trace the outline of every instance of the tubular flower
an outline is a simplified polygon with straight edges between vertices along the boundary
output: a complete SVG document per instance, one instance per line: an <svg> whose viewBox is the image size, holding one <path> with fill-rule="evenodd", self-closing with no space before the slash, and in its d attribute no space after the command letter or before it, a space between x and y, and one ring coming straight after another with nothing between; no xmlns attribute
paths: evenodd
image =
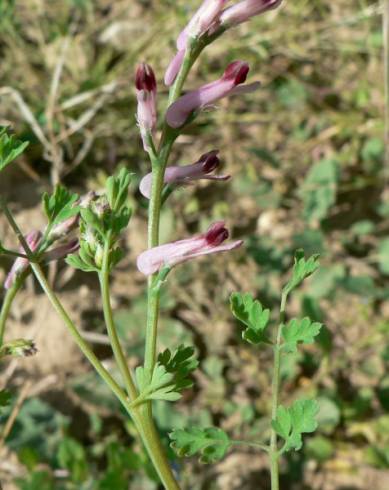
<svg viewBox="0 0 389 490"><path fill-rule="evenodd" d="M79 243L78 239L73 239L52 249L44 253L43 257L46 262L51 262L49 261L57 260L63 258L79 249Z"/></svg>
<svg viewBox="0 0 389 490"><path fill-rule="evenodd" d="M206 233L196 235L190 238L159 246L149 249L138 256L137 263L138 270L147 276L157 272L165 266L172 267L176 265L200 256L220 252L229 251L238 248L243 244L243 240L239 240L223 244L224 241L228 239L229 233L225 227L223 221L219 221L212 224Z"/></svg>
<svg viewBox="0 0 389 490"><path fill-rule="evenodd" d="M153 70L148 64L143 63L137 67L135 82L137 102L137 119L143 143L144 148L146 151L150 148L147 142L149 136L156 127L157 121L156 97L157 89L156 79Z"/></svg>
<svg viewBox="0 0 389 490"><path fill-rule="evenodd" d="M14 283L17 277L21 275L29 267L29 263L28 258L18 257L14 262L12 267L6 278L4 285L5 289L9 289ZM40 243L42 236L41 232L36 230L29 233L25 236L26 241L32 252L36 251ZM19 253L25 253L24 247L19 247Z"/></svg>
<svg viewBox="0 0 389 490"><path fill-rule="evenodd" d="M230 179L230 175L210 175L220 166L220 161L217 156L218 150L213 150L201 156L199 160L194 164L183 166L175 166L167 167L165 172L164 179L164 184L173 184L182 185L191 183L193 181L202 179L209 180L216 180L221 181ZM139 188L143 196L150 199L152 182L152 173L149 173L141 180Z"/></svg>
<svg viewBox="0 0 389 490"><path fill-rule="evenodd" d="M242 61L235 61L228 65L223 75L220 79L205 85L196 90L189 92L181 97L168 108L166 118L168 125L174 128L178 128L182 126L193 112L200 110L226 96L238 93L248 92L254 90L258 87L258 82L244 87L236 87L245 82L249 69L248 64Z"/></svg>
<svg viewBox="0 0 389 490"><path fill-rule="evenodd" d="M263 13L269 10L277 8L282 2L282 0L244 0L224 10L220 15L220 24L228 26L234 26L244 22L255 16Z"/></svg>
<svg viewBox="0 0 389 490"><path fill-rule="evenodd" d="M187 25L179 35L176 42L177 48L177 53L170 63L166 71L164 81L167 86L172 85L181 67L188 43L188 39L198 37L204 34L212 27L212 28L220 22L218 20L223 8L228 0L204 0L204 1Z"/></svg>
<svg viewBox="0 0 389 490"><path fill-rule="evenodd" d="M188 39L191 37L198 37L207 32L214 23L218 21L219 16L224 6L228 0L204 0L202 4L184 29L177 38L177 49L180 50L187 48Z"/></svg>

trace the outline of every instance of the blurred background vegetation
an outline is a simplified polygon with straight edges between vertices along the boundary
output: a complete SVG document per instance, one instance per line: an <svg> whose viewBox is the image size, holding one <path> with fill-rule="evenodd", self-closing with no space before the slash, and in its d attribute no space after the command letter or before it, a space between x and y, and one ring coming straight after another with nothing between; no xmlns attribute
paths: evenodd
<svg viewBox="0 0 389 490"><path fill-rule="evenodd" d="M227 63L239 58L251 62L250 80L260 79L263 89L244 98L233 98L220 102L217 110L204 113L176 143L172 163L193 163L203 152L219 147L226 171L234 176L228 184L203 184L177 190L162 213L162 241L179 238L204 229L211 220L225 218L235 237L246 240L244 250L184 265L171 276L162 300L161 347L192 341L201 361L194 388L178 404L156 404L156 417L162 432L191 423L220 426L238 439L261 437L268 416L271 361L268 350L259 351L241 342L240 328L228 311L228 295L235 290L252 292L268 307L278 308L279 294L297 247L322 255L320 270L291 301L290 314L306 314L326 324L317 347L307 347L283 370L285 403L298 393L320 398L320 428L301 451L284 460L282 489L360 490L389 488L389 195L385 186L383 127L382 3L364 0L285 0L283 7L225 34L218 43L208 48L192 72L187 88L219 77ZM174 51L174 39L199 1L97 0L0 0L0 124L10 124L19 138L31 141L27 153L3 173L0 185L24 231L44 226L39 195L60 181L77 192L100 188L116 166L125 165L135 172L137 182L149 169L136 129L133 78L136 63L147 60L158 74L161 111L166 102L163 73ZM158 489L155 475L134 435L134 428L89 368L32 278L16 299L6 338L33 337L40 352L35 357L1 364L0 387L7 386L13 392L8 406L0 412L0 479L4 490L93 490ZM141 360L145 309L145 279L134 267L136 255L145 248L147 204L134 184L131 191L134 213L125 241L128 252L113 280L116 318L132 367ZM200 466L195 460L175 461L184 488L196 490L268 489L266 457L242 446L215 466ZM85 335L107 367L113 366L105 334L96 278L58 264L47 273ZM16 244L5 222L0 217L0 235L9 246ZM2 283L11 262L1 258L0 278Z"/></svg>

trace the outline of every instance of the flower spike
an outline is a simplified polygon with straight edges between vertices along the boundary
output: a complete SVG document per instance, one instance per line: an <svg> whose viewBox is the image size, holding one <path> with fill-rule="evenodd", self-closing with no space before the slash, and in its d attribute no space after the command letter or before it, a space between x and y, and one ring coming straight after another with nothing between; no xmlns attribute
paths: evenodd
<svg viewBox="0 0 389 490"><path fill-rule="evenodd" d="M165 172L164 179L164 184L182 185L189 184L198 179L224 181L229 179L230 175L210 175L220 166L220 161L217 155L219 150L213 150L201 156L197 162L186 166L175 166L167 167ZM148 173L140 182L139 189L142 195L148 199L150 199L152 182L152 173Z"/></svg>
<svg viewBox="0 0 389 490"><path fill-rule="evenodd" d="M225 227L223 221L219 221L212 224L209 228L206 233L201 234L182 240L158 246L150 249L140 254L137 260L137 266L140 272L147 276L156 273L164 267L172 267L179 264L200 256L215 253L229 251L238 248L243 244L243 240L239 240L223 244L224 241L228 239L229 233Z"/></svg>
<svg viewBox="0 0 389 490"><path fill-rule="evenodd" d="M220 79L205 85L196 90L189 92L181 97L168 108L166 118L168 125L174 128L178 128L182 126L193 112L200 110L208 106L222 98L229 95L233 95L237 86L245 82L249 69L248 64L242 61L236 61L228 65L223 75ZM245 87L246 91L250 91L257 88L259 84L255 83Z"/></svg>

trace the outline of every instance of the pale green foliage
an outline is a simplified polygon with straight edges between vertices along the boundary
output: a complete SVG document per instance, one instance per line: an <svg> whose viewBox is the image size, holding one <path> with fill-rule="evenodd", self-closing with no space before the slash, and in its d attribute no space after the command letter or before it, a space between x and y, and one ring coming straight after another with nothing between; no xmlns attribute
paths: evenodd
<svg viewBox="0 0 389 490"><path fill-rule="evenodd" d="M56 224L76 215L79 211L79 207L75 205L78 198L78 195L69 191L61 185L57 185L53 193L53 194L44 193L42 197L43 208L50 224Z"/></svg>
<svg viewBox="0 0 389 490"><path fill-rule="evenodd" d="M189 375L198 367L198 361L193 358L194 352L193 347L186 347L181 344L173 355L168 348L163 353L159 354L157 363L152 374L151 380L148 380L146 372L143 367L137 367L136 372L137 383L140 393L139 400L143 401L152 399L156 399L170 401L175 401L181 397L181 391L194 385Z"/></svg>
<svg viewBox="0 0 389 490"><path fill-rule="evenodd" d="M247 327L242 334L243 339L253 344L258 344L261 342L270 342L265 333L270 317L270 310L264 309L259 301L254 299L248 292L244 294L236 292L231 295L230 300L230 304L233 315Z"/></svg>
<svg viewBox="0 0 389 490"><path fill-rule="evenodd" d="M316 416L319 410L317 401L313 400L306 400L302 399L294 402L292 406L288 408L281 405L278 407L277 412L276 419L272 421L272 426L278 435L284 439L285 443L282 451L299 450L302 446L302 433L310 433L316 430L317 426Z"/></svg>
<svg viewBox="0 0 389 490"><path fill-rule="evenodd" d="M316 337L319 333L323 324L316 322L312 322L308 317L301 319L292 319L288 324L283 326L282 331L282 337L284 341L283 348L285 351L293 353L297 351L297 345L301 343L306 344L310 344L314 342Z"/></svg>
<svg viewBox="0 0 389 490"><path fill-rule="evenodd" d="M7 165L17 158L25 149L29 143L20 141L15 139L13 135L9 136L6 131L8 129L4 127L0 127L0 171L4 169Z"/></svg>
<svg viewBox="0 0 389 490"><path fill-rule="evenodd" d="M188 346L180 345L173 356L169 349L167 349L162 353L159 354L158 358L158 362L165 367L166 371L174 374L174 379L176 390L180 391L184 389L189 388L193 385L193 381L189 376L198 366L198 360L193 357L195 352L193 346Z"/></svg>
<svg viewBox="0 0 389 490"><path fill-rule="evenodd" d="M304 280L315 272L319 267L319 260L318 262L319 255L313 255L307 260L305 259L303 250L298 250L295 254L294 264L292 274L292 278L287 284L284 289L284 293L288 294L294 289L300 285Z"/></svg>
<svg viewBox="0 0 389 490"><path fill-rule="evenodd" d="M176 429L170 434L170 438L172 441L171 446L180 457L188 456L186 457L192 456L196 453L200 455L200 462L205 463L212 463L217 461L224 457L231 445L231 442L227 434L221 429L213 427L202 429L193 427L186 429Z"/></svg>
<svg viewBox="0 0 389 490"><path fill-rule="evenodd" d="M138 367L135 371L138 388L140 392L139 399L138 401L142 402L148 400L156 400L175 401L182 397L181 395L176 389L174 381L174 373L168 373L165 367L158 363L155 367L152 374L151 380L148 380L147 373L143 367Z"/></svg>

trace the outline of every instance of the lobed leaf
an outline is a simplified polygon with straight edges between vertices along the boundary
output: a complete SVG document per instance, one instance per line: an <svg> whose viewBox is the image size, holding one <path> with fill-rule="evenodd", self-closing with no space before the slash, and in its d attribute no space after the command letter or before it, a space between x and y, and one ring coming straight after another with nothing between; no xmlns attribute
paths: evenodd
<svg viewBox="0 0 389 490"><path fill-rule="evenodd" d="M270 316L270 309L264 309L259 301L254 299L248 292L244 294L236 292L230 296L230 304L231 310L234 316L247 327L242 334L243 339L253 344L258 344L262 342L268 343L270 342L265 332Z"/></svg>
<svg viewBox="0 0 389 490"><path fill-rule="evenodd" d="M304 256L304 251L300 249L296 251L295 256L294 263L291 280L287 284L284 289L284 293L290 293L294 289L300 285L305 279L313 274L319 267L318 254L312 255L307 261Z"/></svg>
<svg viewBox="0 0 389 490"><path fill-rule="evenodd" d="M44 193L42 197L43 208L50 224L57 224L73 216L79 212L79 207L74 205L78 198L77 194L71 192L61 185L57 185L54 191L51 195Z"/></svg>
<svg viewBox="0 0 389 490"><path fill-rule="evenodd" d="M318 426L316 419L319 409L318 404L316 400L310 400L302 399L294 402L292 406L287 408L282 405L278 407L277 412L276 419L272 421L272 426L278 435L284 439L285 443L282 451L299 450L302 446L302 434L314 432Z"/></svg>
<svg viewBox="0 0 389 490"><path fill-rule="evenodd" d="M312 322L308 317L301 319L292 319L288 324L283 326L282 331L282 336L284 340L283 349L288 352L292 353L297 351L297 345L301 343L304 344L311 344L315 341L315 337L319 334L322 327L322 324L318 322Z"/></svg>
<svg viewBox="0 0 389 490"><path fill-rule="evenodd" d="M188 457L196 454L200 454L200 462L205 463L213 463L223 458L232 444L227 434L219 428L213 427L201 429L193 427L188 429L176 429L168 435L172 441L171 446L178 456L183 457Z"/></svg>
<svg viewBox="0 0 389 490"><path fill-rule="evenodd" d="M23 153L29 143L20 141L16 139L13 135L8 135L6 131L8 129L5 127L0 127L0 171L2 170L22 153Z"/></svg>

